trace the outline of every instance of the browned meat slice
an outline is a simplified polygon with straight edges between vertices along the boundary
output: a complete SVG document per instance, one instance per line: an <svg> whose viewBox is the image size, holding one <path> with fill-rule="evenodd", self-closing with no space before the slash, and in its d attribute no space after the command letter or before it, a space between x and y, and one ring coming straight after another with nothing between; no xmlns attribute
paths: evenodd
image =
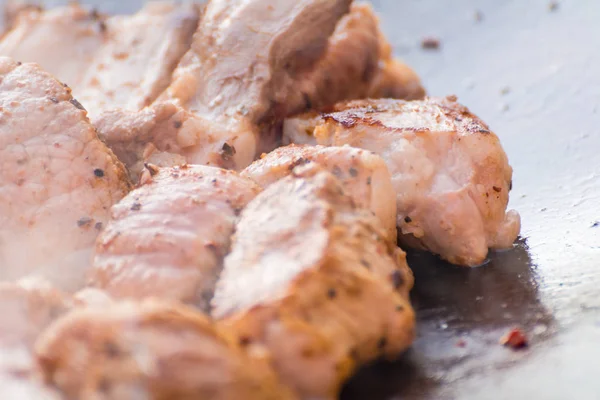
<svg viewBox="0 0 600 400"><path fill-rule="evenodd" d="M104 113L95 123L99 135L123 162L128 168L132 179L137 182L146 162L165 167L180 165L187 163L213 166L231 169L241 169L251 163L254 158L256 149L256 137L251 126L236 133L230 133L241 126L236 124L235 128L223 126L202 118L171 103L157 103L139 112L130 112L119 110Z"/></svg>
<svg viewBox="0 0 600 400"><path fill-rule="evenodd" d="M228 331L214 325L201 314L179 305L171 305L152 301L139 304L116 304L105 309L93 308L76 310L53 324L37 342L37 353L47 382L63 391L68 399L90 400L95 399L118 400L140 399L251 400L285 400L293 398L286 388L281 386L263 357L247 354Z"/></svg>
<svg viewBox="0 0 600 400"><path fill-rule="evenodd" d="M275 150L268 154L264 155L244 170L241 175L250 178L264 188L292 173L294 167L310 162L315 162L336 176L342 184L346 192L351 196L358 207L371 210L379 219L385 229L387 239L396 244L397 235L396 222L396 195L391 182L391 177L384 160L380 157L368 151L347 146L341 147L307 146L288 145Z"/></svg>
<svg viewBox="0 0 600 400"><path fill-rule="evenodd" d="M338 105L336 111L319 116L309 115L285 122L284 135L290 142L338 146L348 145L373 151L384 158L390 171L397 196L398 225L404 235L403 239L407 244L425 248L453 263L463 265L478 265L484 261L489 248L503 249L511 247L520 230L520 216L514 211L506 211L511 186L512 170L498 138L487 125L458 103L454 97L411 102L388 100L357 101Z"/></svg>
<svg viewBox="0 0 600 400"><path fill-rule="evenodd" d="M178 4L161 2L150 2L134 16L114 16L106 20L105 42L102 47L96 50L94 58L81 84L72 88L79 100L89 110L92 120L104 110L119 109L137 111L150 104L166 89L170 82L172 72L183 55L190 47L192 36L198 24L198 7L192 4Z"/></svg>
<svg viewBox="0 0 600 400"><path fill-rule="evenodd" d="M186 166L159 170L150 165L142 179L142 185L113 207L111 220L98 238L90 281L91 285L103 289L115 298L142 298L152 296L190 302L207 310L224 257L228 250L238 213L261 189L250 180L239 177L235 172L206 166Z"/></svg>
<svg viewBox="0 0 600 400"><path fill-rule="evenodd" d="M0 279L14 279L31 274L41 275L64 288L74 289L79 286L90 263L91 250L97 234L108 219L110 207L124 196L130 188L123 166L97 137L81 106L70 94L70 90L34 64L19 64L7 58L0 58L0 266Z"/></svg>
<svg viewBox="0 0 600 400"><path fill-rule="evenodd" d="M380 357L394 358L410 344L414 336L414 315L407 296L413 281L402 251L385 240L384 231L377 218L367 211L356 208L351 198L344 194L341 182L312 163L295 169L293 174L269 186L244 209L213 300L213 315L234 330L244 344L260 348L265 345L272 353L272 361L283 382L291 386L304 398L334 398L343 382L359 364Z"/></svg>
<svg viewBox="0 0 600 400"><path fill-rule="evenodd" d="M104 17L94 12L90 12L74 3L68 6L52 9L48 11L32 10L20 13L12 30L5 35L0 42L0 56L6 56L22 62L35 62L39 64L47 71L74 88L78 88L82 82L89 66L98 50L103 44L105 40L105 28ZM74 92L79 95L78 90Z"/></svg>

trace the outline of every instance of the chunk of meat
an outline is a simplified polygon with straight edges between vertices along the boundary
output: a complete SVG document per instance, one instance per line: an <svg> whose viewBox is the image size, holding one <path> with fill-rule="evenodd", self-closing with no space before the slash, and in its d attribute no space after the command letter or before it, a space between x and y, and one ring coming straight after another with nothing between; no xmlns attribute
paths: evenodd
<svg viewBox="0 0 600 400"><path fill-rule="evenodd" d="M334 112L317 116L313 114L287 121L284 127L284 135L289 142L338 146L347 145L366 149L381 155L387 163L397 195L398 225L404 235L401 239L408 245L424 248L455 264L474 266L484 262L489 248L501 249L511 247L520 230L520 218L516 211L506 211L511 186L512 170L498 138L485 123L472 114L453 97L441 99L432 98L422 101L374 100L356 101L338 105Z"/></svg>
<svg viewBox="0 0 600 400"><path fill-rule="evenodd" d="M187 108L208 119L229 118L241 116L255 123L260 123L271 117L282 117L294 109L304 109L305 99L296 86L298 76L316 64L325 53L329 38L334 31L338 22L349 10L352 0L302 0L294 2L274 2L266 0L252 0L240 2L233 0L212 0L207 6L190 51L184 57L173 75L173 82L164 96L178 101Z"/></svg>
<svg viewBox="0 0 600 400"><path fill-rule="evenodd" d="M75 93L79 95L79 88L95 55L105 42L105 17L95 12L91 12L74 3L64 7L59 7L45 11L38 9L32 9L20 13L12 30L5 35L0 42L0 56L10 57L21 62L36 62L45 70L76 89Z"/></svg>
<svg viewBox="0 0 600 400"><path fill-rule="evenodd" d="M388 98L393 99L416 100L420 100L424 98L426 93L416 72L403 62L395 59L388 59L390 60L380 62L375 78L371 81L371 85L365 97L373 99Z"/></svg>
<svg viewBox="0 0 600 400"><path fill-rule="evenodd" d="M186 163L206 165L238 170L250 164L254 158L256 150L256 133L251 125L243 129L234 121L235 127L226 126L204 119L169 102L155 104L139 112L131 112L119 110L104 113L95 123L99 136L126 165L133 180L137 182L144 167L144 163L150 163L164 167L182 165Z"/></svg>
<svg viewBox="0 0 600 400"><path fill-rule="evenodd" d="M188 302L207 310L224 258L228 251L237 216L241 209L260 192L260 188L250 180L239 177L235 172L211 167L189 165L159 170L151 165L143 177L141 187L134 190L112 209L112 218L98 238L90 279L90 285L104 290L114 298L134 298L157 297Z"/></svg>
<svg viewBox="0 0 600 400"><path fill-rule="evenodd" d="M302 398L334 398L343 382L359 364L380 357L394 358L410 344L414 336L414 315L407 295L414 282L402 251L385 240L384 231L377 218L367 211L356 208L351 198L344 193L341 183L331 174L312 163L295 169L293 174L272 184L254 199L243 212L213 300L213 316L232 328L248 346L259 348L266 346L272 353L272 362L283 381L297 391Z"/></svg>
<svg viewBox="0 0 600 400"><path fill-rule="evenodd" d="M20 61L35 62L57 77L70 85L80 101L90 112L90 117L94 119L105 110L120 109L137 111L150 104L164 91L171 81L171 74L184 53L189 49L193 34L198 24L199 12L197 5L160 2L151 2L134 15L106 17L93 10L88 11L75 4L46 11L25 12L19 17L15 27L0 43L0 55L10 56Z"/></svg>
<svg viewBox="0 0 600 400"><path fill-rule="evenodd" d="M109 149L99 140L82 107L70 94L70 90L34 64L21 64L6 58L0 58L0 251L1 279L13 279L32 274L40 275L63 288L71 290L82 284L85 271L89 268L92 246L99 231L109 218L110 207L124 196L131 189L124 168Z"/></svg>
<svg viewBox="0 0 600 400"><path fill-rule="evenodd" d="M250 178L264 188L292 173L293 169L297 166L311 162L315 162L336 176L342 184L346 193L350 195L358 207L371 210L378 217L386 232L386 239L395 244L397 236L396 221L396 195L391 182L391 176L383 159L371 152L346 146L340 147L308 146L289 145L275 150L268 154L264 155L244 170L241 175Z"/></svg>
<svg viewBox="0 0 600 400"><path fill-rule="evenodd" d="M0 282L0 337L0 399L29 399L42 400L59 399L58 395L37 380L37 363L33 351L34 343L40 333L55 319L70 309L70 300L67 295L53 288L44 281L24 280L16 283Z"/></svg>
<svg viewBox="0 0 600 400"><path fill-rule="evenodd" d="M195 399L199 400L278 399L284 400L293 398L287 389L281 386L263 357L246 353L228 331L213 324L203 315L183 306L149 301L140 304L126 303L113 305L106 309L92 308L75 310L52 325L37 342L37 354L47 382L58 388L70 399L111 399L115 400L136 399Z"/></svg>
<svg viewBox="0 0 600 400"><path fill-rule="evenodd" d="M73 87L80 101L88 110L93 121L104 110L119 109L137 111L151 104L170 84L172 72L183 55L190 47L192 36L198 24L198 7L193 4L178 4L162 2L149 2L137 14L130 16L116 16L108 18L105 23L105 40L103 46L96 50L94 58L81 84Z"/></svg>
<svg viewBox="0 0 600 400"><path fill-rule="evenodd" d="M422 86L419 78L415 71L399 60L393 58L392 48L381 30L379 33L379 52L380 58L375 75L367 92L365 97L373 99L386 98L410 100L422 100L425 96L425 90Z"/></svg>
<svg viewBox="0 0 600 400"><path fill-rule="evenodd" d="M0 374L10 374L25 377L30 376L35 369L35 360L33 356L33 345L38 336L51 322L62 314L67 312L71 305L69 296L54 288L44 281L23 280L16 283L0 282L0 289L0 335Z"/></svg>

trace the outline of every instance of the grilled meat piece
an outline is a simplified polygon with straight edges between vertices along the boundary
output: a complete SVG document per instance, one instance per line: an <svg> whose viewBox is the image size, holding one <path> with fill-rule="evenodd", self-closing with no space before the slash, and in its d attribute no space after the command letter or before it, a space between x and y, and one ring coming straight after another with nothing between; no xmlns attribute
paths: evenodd
<svg viewBox="0 0 600 400"><path fill-rule="evenodd" d="M275 150L265 155L242 171L241 175L250 178L264 188L292 173L294 167L311 162L315 162L336 176L342 184L346 193L350 195L359 208L370 209L379 219L386 232L386 238L392 243L396 243L397 234L396 223L396 195L391 182L391 176L383 159L371 152L346 146L340 147L308 146L289 145Z"/></svg>
<svg viewBox="0 0 600 400"><path fill-rule="evenodd" d="M105 39L102 47L98 48L81 85L72 87L81 103L88 109L93 120L105 110L118 109L137 111L150 104L167 88L171 81L171 75L183 55L190 47L192 36L198 24L198 6L191 4L179 4L160 2L151 2L146 4L142 10L131 16L114 16L105 20Z"/></svg>
<svg viewBox="0 0 600 400"><path fill-rule="evenodd" d="M99 231L108 220L110 207L124 196L130 188L123 165L116 159L111 151L98 139L81 106L71 95L69 89L34 64L21 64L6 58L0 58L0 263L0 279L13 279L32 274L40 275L63 288L75 289L83 283L83 276L89 265L92 246Z"/></svg>
<svg viewBox="0 0 600 400"><path fill-rule="evenodd" d="M296 390L302 398L333 398L338 392L341 384L354 370L357 365L380 357L394 358L410 344L414 336L414 315L407 296L413 281L402 251L384 239L385 233L377 218L365 210L357 209L350 197L346 195L340 181L313 163L296 169L293 174L272 184L260 194L244 209L213 300L213 315L235 331L242 342L251 347L261 348L265 345L271 352L274 367L284 382Z"/></svg>
<svg viewBox="0 0 600 400"><path fill-rule="evenodd" d="M134 190L112 209L112 218L98 238L89 284L102 289L115 298L132 298L157 297L188 302L207 310L224 257L228 251L238 213L261 189L250 180L239 177L235 172L212 167L187 165L180 167L159 169L151 165L143 177L141 187Z"/></svg>
<svg viewBox="0 0 600 400"><path fill-rule="evenodd" d="M294 398L285 387L281 386L263 357L247 354L228 331L214 325L203 315L183 306L150 301L139 304L129 303L115 304L104 309L92 308L76 310L57 321L41 336L36 345L38 357L47 382L60 389L68 399L104 399L108 400L155 399L237 400L242 399L285 400Z"/></svg>
<svg viewBox="0 0 600 400"><path fill-rule="evenodd" d="M93 59L105 41L105 28L104 16L87 10L75 4L64 7L60 7L45 11L38 9L33 9L19 13L12 30L5 35L0 42L0 56L10 57L21 62L34 62L59 79L76 89L75 93L79 96L79 87L82 82Z"/></svg>
<svg viewBox="0 0 600 400"><path fill-rule="evenodd" d="M339 104L333 112L315 116L314 114L287 121L284 127L284 135L288 142L337 146L346 145L367 149L381 155L387 163L397 195L398 225L404 235L401 240L412 246L424 248L455 264L473 266L483 262L490 248L500 249L511 247L520 230L520 217L515 211L506 211L513 172L498 138L488 126L452 97L440 99L432 98L423 101L373 100L357 101Z"/></svg>
<svg viewBox="0 0 600 400"><path fill-rule="evenodd" d="M135 15L106 17L94 10L88 11L75 4L46 11L21 12L14 29L7 34L0 43L0 55L9 56L22 62L35 62L72 87L79 100L90 111L90 117L94 119L105 110L118 109L137 111L152 103L161 92L169 85L172 72L184 53L189 49L193 34L198 24L199 11L196 5L188 4L178 5L171 3L158 2L148 4Z"/></svg>

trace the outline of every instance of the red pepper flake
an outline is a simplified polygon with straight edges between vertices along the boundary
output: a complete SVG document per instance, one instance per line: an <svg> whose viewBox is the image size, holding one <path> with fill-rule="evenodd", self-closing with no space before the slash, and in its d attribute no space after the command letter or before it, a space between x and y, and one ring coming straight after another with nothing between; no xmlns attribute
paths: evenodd
<svg viewBox="0 0 600 400"><path fill-rule="evenodd" d="M462 348L466 347L466 341L464 339L460 339L456 342L456 346Z"/></svg>
<svg viewBox="0 0 600 400"><path fill-rule="evenodd" d="M493 189L494 191L499 193L500 191L501 193L502 188L497 186L493 186Z"/></svg>
<svg viewBox="0 0 600 400"><path fill-rule="evenodd" d="M421 46L423 49L432 50L436 50L440 48L440 40L437 38L432 36L430 37L424 37L421 42Z"/></svg>
<svg viewBox="0 0 600 400"><path fill-rule="evenodd" d="M514 328L505 334L500 340L500 344L511 347L513 349L520 349L525 347L529 344L526 337L519 328Z"/></svg>

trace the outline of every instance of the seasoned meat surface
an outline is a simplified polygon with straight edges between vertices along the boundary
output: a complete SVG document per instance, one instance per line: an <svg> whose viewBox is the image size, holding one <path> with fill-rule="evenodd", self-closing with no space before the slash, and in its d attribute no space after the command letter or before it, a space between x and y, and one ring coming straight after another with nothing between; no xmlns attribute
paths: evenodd
<svg viewBox="0 0 600 400"><path fill-rule="evenodd" d="M75 3L68 6L55 8L45 11L38 9L30 9L19 13L12 30L5 35L0 42L0 56L10 57L17 61L24 62L34 62L38 64L45 70L75 89L75 94L79 96L79 89L89 67L98 51L105 44L106 36L104 17L96 12L92 12L83 8Z"/></svg>
<svg viewBox="0 0 600 400"><path fill-rule="evenodd" d="M87 10L76 4L44 11L38 10L20 12L14 27L0 42L0 55L9 56L19 61L37 63L71 87L79 100L89 112L93 120L105 110L120 109L137 111L152 103L171 81L171 74L184 53L189 49L193 34L197 27L199 14L198 6L191 4L179 4L164 2L150 2L136 14L107 17L94 10Z"/></svg>
<svg viewBox="0 0 600 400"><path fill-rule="evenodd" d="M295 168L293 174L272 184L260 194L244 209L213 300L213 316L232 328L247 346L260 348L264 346L271 351L273 365L284 382L296 390L302 398L334 398L343 382L359 364L380 357L394 358L410 344L413 338L414 315L407 296L413 281L402 251L384 239L385 233L377 218L368 211L357 208L336 178L313 164Z"/></svg>
<svg viewBox="0 0 600 400"><path fill-rule="evenodd" d="M337 147L290 145L275 150L268 154L264 155L245 169L240 175L250 178L264 188L292 173L294 167L311 162L315 162L336 176L342 184L346 193L350 195L358 207L371 210L379 219L386 232L386 238L395 244L397 235L396 222L396 195L391 182L391 177L384 160L371 152L346 146Z"/></svg>
<svg viewBox="0 0 600 400"><path fill-rule="evenodd" d="M261 190L251 180L239 177L235 172L212 167L187 165L180 167L159 169L150 165L143 176L142 184L112 208L112 218L98 238L89 284L104 290L114 298L134 298L157 297L188 302L207 310L224 257L228 251L238 212Z"/></svg>
<svg viewBox="0 0 600 400"><path fill-rule="evenodd" d="M70 90L34 64L20 64L7 58L0 58L0 251L0 279L15 279L28 275L40 275L66 289L75 289L83 283L82 279L90 263L91 250L97 234L108 220L110 207L121 199L130 189L124 168L109 149L98 139L81 106L70 94Z"/></svg>
<svg viewBox="0 0 600 400"><path fill-rule="evenodd" d="M137 182L146 162L165 167L181 165L186 163L206 165L238 170L250 164L254 158L256 150L256 135L253 126L244 127L237 122L233 122L234 126L223 125L200 117L169 102L155 104L139 112L129 112L118 109L104 114L94 122L99 135L125 164L134 182Z"/></svg>
<svg viewBox="0 0 600 400"><path fill-rule="evenodd" d="M47 382L60 389L68 399L89 400L93 399L120 400L140 399L223 400L255 399L260 400L285 400L293 398L286 388L281 386L263 357L246 353L228 331L213 324L204 315L182 306L153 301L147 301L140 304L129 303L117 304L104 308L87 308L76 310L57 321L42 335L35 346Z"/></svg>
<svg viewBox="0 0 600 400"><path fill-rule="evenodd" d="M190 47L192 36L198 24L198 6L189 3L179 4L163 2L149 2L137 13L131 16L114 16L105 20L105 39L102 47L96 50L93 61L89 67L81 84L73 88L79 100L89 110L92 121L105 110L119 109L137 111L151 104L170 84L172 72L183 55Z"/></svg>
<svg viewBox="0 0 600 400"><path fill-rule="evenodd" d="M485 123L472 114L453 97L409 102L394 100L365 100L339 104L333 112L315 116L314 114L287 121L284 127L284 137L290 142L340 146L345 144L376 152L384 158L390 171L397 196L398 222L405 243L418 247L423 247L453 263L463 265L478 265L484 261L489 248L510 248L520 230L520 216L514 211L506 211L513 172L498 138Z"/></svg>

